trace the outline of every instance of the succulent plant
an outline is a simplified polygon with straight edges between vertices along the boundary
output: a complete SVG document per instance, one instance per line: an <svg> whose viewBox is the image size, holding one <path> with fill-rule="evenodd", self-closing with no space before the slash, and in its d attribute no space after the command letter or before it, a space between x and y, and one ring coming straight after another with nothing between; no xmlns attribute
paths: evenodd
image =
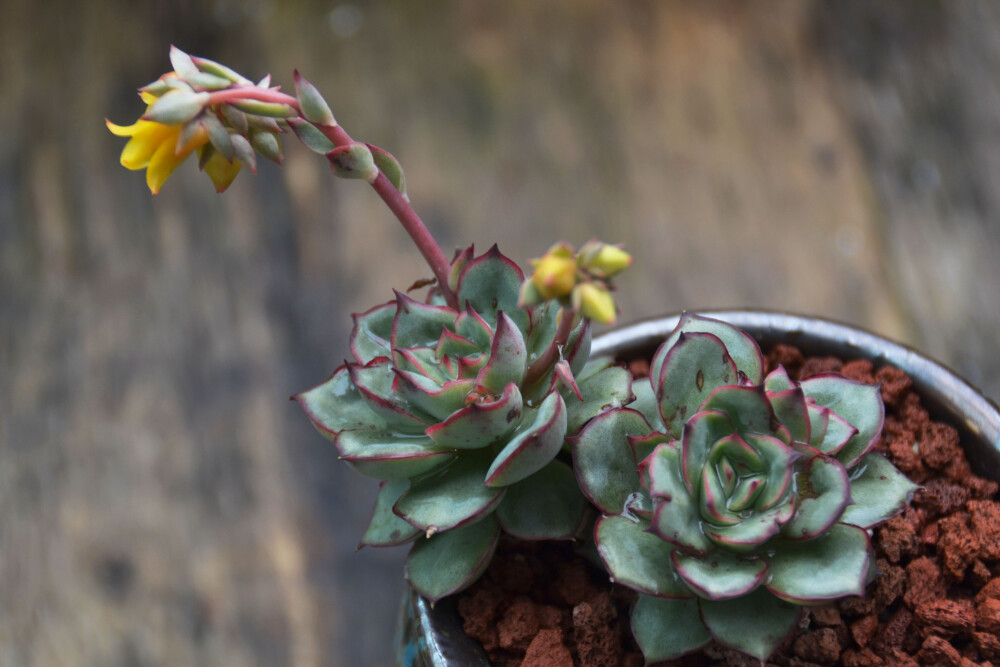
<svg viewBox="0 0 1000 667"><path fill-rule="evenodd" d="M571 539L580 527L586 504L568 464L556 459L568 433L575 433L593 414L631 401L630 377L626 370L603 362L588 363L591 332L586 318L573 328L553 365L534 375L529 369L552 347L561 311L554 302L519 308L518 299L524 276L518 267L495 248L476 258L470 247L453 262L450 286L464 310L452 309L437 295L424 304L398 292L394 300L355 317L350 343L354 360L339 368L328 381L295 397L319 430L333 440L342 458L363 474L384 480L362 545L389 546L414 541L406 570L413 588L433 601L464 588L479 576L491 558L501 530L525 539Z"/></svg>
<svg viewBox="0 0 1000 667"><path fill-rule="evenodd" d="M797 623L801 606L862 593L873 572L867 530L901 511L917 487L874 451L883 424L884 410L879 389L829 372L796 382L780 367L764 377L764 360L752 337L722 322L687 314L653 357L649 381L635 381L636 403L595 416L573 441L574 466L585 495L604 513L595 526L596 547L613 579L641 593L632 613L632 629L648 661L671 659L703 646L711 639L764 660Z"/></svg>

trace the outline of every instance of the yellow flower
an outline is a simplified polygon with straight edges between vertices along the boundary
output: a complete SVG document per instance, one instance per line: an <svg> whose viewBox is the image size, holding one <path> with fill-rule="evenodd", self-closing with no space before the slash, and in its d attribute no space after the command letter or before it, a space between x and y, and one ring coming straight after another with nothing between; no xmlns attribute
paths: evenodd
<svg viewBox="0 0 1000 667"><path fill-rule="evenodd" d="M114 135L130 137L121 155L121 165L131 170L146 169L147 184L153 194L157 194L164 183L178 165L193 152L207 145L209 140L207 131L202 125L184 142L179 141L184 128L182 124L170 125L140 119L129 126L120 126L106 120L107 127ZM238 160L229 161L215 152L203 167L220 193L226 189L240 169L241 164ZM144 91L140 97L150 106L158 98Z"/></svg>
<svg viewBox="0 0 1000 667"><path fill-rule="evenodd" d="M538 291L544 299L560 298L569 295L576 283L577 261L572 257L559 256L553 253L548 253L537 261L532 279Z"/></svg>
<svg viewBox="0 0 1000 667"><path fill-rule="evenodd" d="M573 305L583 316L604 324L614 324L616 317L616 307L613 295L604 287L592 282L584 282L574 288L572 296Z"/></svg>

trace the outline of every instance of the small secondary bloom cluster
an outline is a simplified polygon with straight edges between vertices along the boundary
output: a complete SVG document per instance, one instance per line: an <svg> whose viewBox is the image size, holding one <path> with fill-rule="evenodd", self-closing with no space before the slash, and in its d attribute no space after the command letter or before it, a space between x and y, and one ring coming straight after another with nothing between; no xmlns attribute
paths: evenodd
<svg viewBox="0 0 1000 667"><path fill-rule="evenodd" d="M562 242L555 244L540 258L532 261L534 271L530 280L524 283L520 296L520 304L524 306L533 305L549 300L557 300L583 315L600 323L610 324L616 320L617 311L611 291L610 279L631 265L632 257L618 246L592 240L584 244L577 253L569 243Z"/></svg>

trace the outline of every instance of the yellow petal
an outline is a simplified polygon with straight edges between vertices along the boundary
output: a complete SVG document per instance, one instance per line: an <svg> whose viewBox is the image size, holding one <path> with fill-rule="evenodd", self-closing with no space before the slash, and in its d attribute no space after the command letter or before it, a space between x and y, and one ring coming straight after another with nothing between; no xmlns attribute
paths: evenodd
<svg viewBox="0 0 1000 667"><path fill-rule="evenodd" d="M207 131L202 124L198 128L185 144L180 145L180 135L178 138L178 144L175 149L178 155L181 159L185 158L188 154L206 144L209 140ZM182 129L180 134L184 134Z"/></svg>
<svg viewBox="0 0 1000 667"><path fill-rule="evenodd" d="M143 102L148 106L153 104L158 98L158 97L148 92L142 91L139 94Z"/></svg>
<svg viewBox="0 0 1000 667"><path fill-rule="evenodd" d="M117 136L131 136L136 132L140 124L147 121L138 121L129 126L120 126L113 123L110 120L106 119L106 124L110 132Z"/></svg>
<svg viewBox="0 0 1000 667"><path fill-rule="evenodd" d="M170 144L171 153L174 149L179 132L177 128L147 121L137 121L139 126L123 150L121 157L121 164L125 167L133 170L145 168L162 145Z"/></svg>
<svg viewBox="0 0 1000 667"><path fill-rule="evenodd" d="M146 174L147 184L153 194L157 194L164 183L183 158L175 154L176 134L172 139L159 144L149 161Z"/></svg>
<svg viewBox="0 0 1000 667"><path fill-rule="evenodd" d="M241 168L242 164L239 160L228 161L216 151L209 159L204 168L205 173L209 176L215 186L216 190L221 193L226 190L236 177Z"/></svg>

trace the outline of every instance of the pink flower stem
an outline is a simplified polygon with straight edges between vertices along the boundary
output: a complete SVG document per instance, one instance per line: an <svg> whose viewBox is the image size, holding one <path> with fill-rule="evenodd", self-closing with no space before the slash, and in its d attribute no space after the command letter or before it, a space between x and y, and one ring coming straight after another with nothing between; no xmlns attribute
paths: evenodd
<svg viewBox="0 0 1000 667"><path fill-rule="evenodd" d="M436 277L439 290L450 307L459 309L457 297L448 284L451 266L440 247L421 219L410 205L408 201L395 187L384 174L380 171L372 186L399 221L412 239ZM301 112L297 98L273 89L267 89L253 86L231 88L211 93L208 104L215 105L242 99L251 99L266 102L285 104ZM338 125L330 126L314 125L338 147L350 145L355 142L346 131Z"/></svg>
<svg viewBox="0 0 1000 667"><path fill-rule="evenodd" d="M570 308L563 307L561 315L561 319L554 338L548 347L531 365L527 370L523 386L530 387L541 378L560 360L560 348L565 345L573 328L576 317L576 311Z"/></svg>

